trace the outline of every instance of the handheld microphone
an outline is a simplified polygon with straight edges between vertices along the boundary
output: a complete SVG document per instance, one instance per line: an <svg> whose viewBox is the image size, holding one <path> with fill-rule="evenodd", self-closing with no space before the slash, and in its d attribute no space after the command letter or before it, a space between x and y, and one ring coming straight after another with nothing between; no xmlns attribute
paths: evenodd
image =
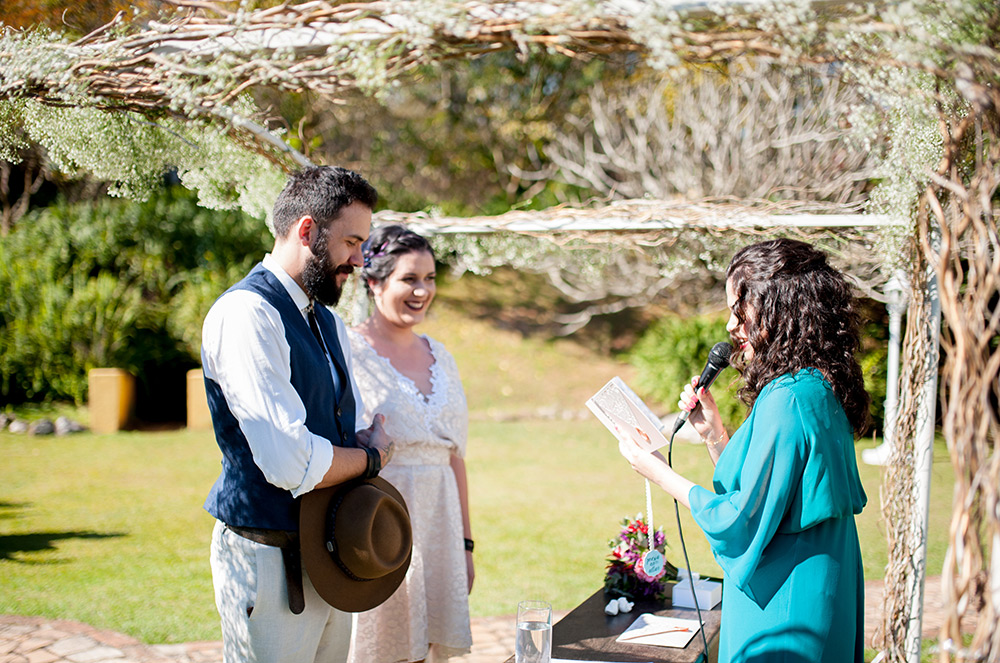
<svg viewBox="0 0 1000 663"><path fill-rule="evenodd" d="M729 365L732 348L731 344L727 342L719 342L713 346L708 356L706 364L697 382L697 388L703 387L708 389L715 380L720 372ZM676 434L688 419L691 411L683 411L677 419L672 434ZM694 409L701 407L699 402Z"/></svg>

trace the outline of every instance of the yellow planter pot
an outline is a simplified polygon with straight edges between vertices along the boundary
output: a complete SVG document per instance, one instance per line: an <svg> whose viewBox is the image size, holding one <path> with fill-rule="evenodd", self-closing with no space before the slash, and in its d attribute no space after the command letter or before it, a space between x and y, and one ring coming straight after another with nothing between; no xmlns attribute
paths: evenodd
<svg viewBox="0 0 1000 663"><path fill-rule="evenodd" d="M201 369L193 369L187 372L187 428L193 430L208 430L213 428L204 385L203 373Z"/></svg>
<svg viewBox="0 0 1000 663"><path fill-rule="evenodd" d="M112 433L124 429L130 423L135 401L135 378L129 373L121 369L111 368L97 368L89 371L88 378L90 425L91 430L96 433Z"/></svg>

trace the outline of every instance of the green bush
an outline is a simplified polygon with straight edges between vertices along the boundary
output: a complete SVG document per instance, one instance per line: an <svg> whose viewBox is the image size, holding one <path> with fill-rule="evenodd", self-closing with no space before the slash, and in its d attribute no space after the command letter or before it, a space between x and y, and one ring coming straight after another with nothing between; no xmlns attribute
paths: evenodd
<svg viewBox="0 0 1000 663"><path fill-rule="evenodd" d="M692 376L700 374L711 349L717 342L729 340L726 330L727 314L714 314L687 318L671 316L662 318L648 328L629 353L628 360L637 370L637 388L646 396L659 402L669 411L676 411L679 395ZM731 431L745 419L746 409L736 398L735 372L727 369L721 373L712 390L727 428Z"/></svg>
<svg viewBox="0 0 1000 663"><path fill-rule="evenodd" d="M865 387L871 398L870 409L874 430L884 434L884 409L887 392L888 365L889 315L885 304L869 299L861 300L860 311L863 323L863 330L858 359L863 371Z"/></svg>
<svg viewBox="0 0 1000 663"><path fill-rule="evenodd" d="M139 392L155 403L164 373L181 373L198 364L201 322L213 300L243 275L270 245L271 237L263 222L235 212L217 212L198 207L194 194L174 187L142 203L107 199L96 203L71 205L62 202L27 215L10 235L0 238L0 392L7 403L68 399L81 404L86 398L87 372L96 366L125 368L137 376Z"/></svg>
<svg viewBox="0 0 1000 663"><path fill-rule="evenodd" d="M876 430L882 431L884 426L885 408L885 401L887 393L887 348L883 346L863 349L858 358L863 372L865 388L871 398L870 410L872 417L872 424Z"/></svg>
<svg viewBox="0 0 1000 663"><path fill-rule="evenodd" d="M189 272L177 282L174 295L171 299L172 307L171 315L166 318L167 329L172 337L178 340L192 357L198 358L200 354L202 323L210 307L223 292L244 277L254 261L249 261L250 265L240 262L223 271L214 271L202 270ZM261 257L262 253L258 251L257 258Z"/></svg>

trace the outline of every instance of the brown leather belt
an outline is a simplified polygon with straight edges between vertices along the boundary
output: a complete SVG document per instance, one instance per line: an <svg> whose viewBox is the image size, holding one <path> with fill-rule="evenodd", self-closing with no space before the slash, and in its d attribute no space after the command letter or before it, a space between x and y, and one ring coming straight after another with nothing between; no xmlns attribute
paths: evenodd
<svg viewBox="0 0 1000 663"><path fill-rule="evenodd" d="M298 532L281 530L242 527L226 525L227 529L244 538L265 545L279 548L282 553L285 571L289 609L294 614L301 614L304 609L304 596L301 567L301 558Z"/></svg>

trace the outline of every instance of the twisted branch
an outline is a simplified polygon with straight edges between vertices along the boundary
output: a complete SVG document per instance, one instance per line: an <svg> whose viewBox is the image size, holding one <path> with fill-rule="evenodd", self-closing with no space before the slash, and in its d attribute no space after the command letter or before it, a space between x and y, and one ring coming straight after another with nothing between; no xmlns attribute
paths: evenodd
<svg viewBox="0 0 1000 663"><path fill-rule="evenodd" d="M701 10L657 14L622 0L588 3L459 0L428 4L397 0L337 4L321 0L251 12L227 10L224 3L190 0L171 0L179 11L175 18L137 30L121 17L69 45L47 41L31 45L38 63L49 57L56 66L13 70L14 50L26 47L16 39L0 50L0 99L24 96L51 103L76 102L145 113L161 111L202 113L229 102L249 87L268 86L294 92L308 89L329 99L340 99L346 89L358 87L370 92L420 66L504 50L546 49L577 57L634 51L666 57L673 62L707 62L753 54L815 65L846 60L836 41L845 34L893 32L897 27L880 23L865 13L851 13L837 6L808 14L818 21L816 33L774 26L766 11L743 9L732 17ZM925 61L895 61L880 54L880 65L921 69L945 77L949 73ZM876 40L855 50L854 58L875 61ZM649 34L650 25L658 26L659 32Z"/></svg>

